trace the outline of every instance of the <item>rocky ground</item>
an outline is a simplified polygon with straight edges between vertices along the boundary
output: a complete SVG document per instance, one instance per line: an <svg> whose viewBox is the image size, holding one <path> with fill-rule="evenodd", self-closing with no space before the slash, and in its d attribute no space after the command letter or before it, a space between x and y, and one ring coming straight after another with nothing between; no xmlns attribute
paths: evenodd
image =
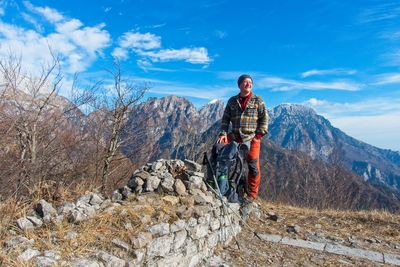
<svg viewBox="0 0 400 267"><path fill-rule="evenodd" d="M226 265L237 266L358 266L382 266L383 264L355 257L342 256L315 250L296 247L264 241L254 236L254 232L259 233L278 235L287 238L342 245L348 247L395 254L400 255L400 215L396 215L379 211L363 212L348 212L329 210L321 211L295 207L262 201L258 201L261 212L259 216L250 216L248 223L251 229L245 226L237 238L240 244L240 250L233 241L227 248L217 250L216 254L225 261Z"/></svg>
<svg viewBox="0 0 400 267"><path fill-rule="evenodd" d="M170 161L161 160L145 166L134 172L127 185L115 191L111 198L106 198L99 194L89 192L75 199L54 206L43 199L34 203L24 205L10 201L0 203L0 266L122 266L317 266L374 266L385 265L385 255L395 255L393 263L400 265L400 215L380 211L358 212L330 210L314 210L258 200L252 205L246 222L241 224L241 231L236 238L239 245L233 240L228 244L222 244L240 231L239 220L234 214L239 206L224 217L220 202L207 188L203 182L201 167L192 162ZM339 255L324 251L327 244L351 251L368 251L369 255L380 254L383 258L382 263L360 257ZM323 250L304 248L288 245L287 241L314 244L324 244ZM279 242L268 242L268 237L279 237Z"/></svg>

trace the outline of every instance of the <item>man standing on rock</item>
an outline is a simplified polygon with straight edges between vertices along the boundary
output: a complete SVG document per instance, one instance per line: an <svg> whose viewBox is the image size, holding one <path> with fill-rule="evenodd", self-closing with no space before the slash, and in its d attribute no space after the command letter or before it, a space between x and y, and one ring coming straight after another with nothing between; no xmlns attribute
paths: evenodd
<svg viewBox="0 0 400 267"><path fill-rule="evenodd" d="M261 97L252 93L253 83L252 76L243 73L238 79L237 83L240 90L239 94L234 96L229 99L222 118L221 131L218 138L217 143L228 143L232 141L235 141L239 143L250 143L249 148L249 152L247 158L248 168L249 170L247 184L247 194L245 197L245 202L251 202L257 197L260 181L260 164L259 160L260 156L260 148L261 138L268 133L268 115L266 107ZM232 132L228 134L230 123L232 123Z"/></svg>

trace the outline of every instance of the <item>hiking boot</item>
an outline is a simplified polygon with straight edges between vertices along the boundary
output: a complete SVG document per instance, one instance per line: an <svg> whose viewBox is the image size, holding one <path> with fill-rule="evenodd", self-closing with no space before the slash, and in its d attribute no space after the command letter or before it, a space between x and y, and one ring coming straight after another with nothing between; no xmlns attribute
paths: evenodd
<svg viewBox="0 0 400 267"><path fill-rule="evenodd" d="M254 198L247 196L245 196L242 200L242 202L240 210L241 216L243 220L247 220L251 211L253 206Z"/></svg>

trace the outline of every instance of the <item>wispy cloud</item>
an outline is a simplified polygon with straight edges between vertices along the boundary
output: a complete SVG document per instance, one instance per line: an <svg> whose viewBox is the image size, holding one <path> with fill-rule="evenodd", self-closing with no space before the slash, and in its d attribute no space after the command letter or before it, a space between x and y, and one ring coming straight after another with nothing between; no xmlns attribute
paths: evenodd
<svg viewBox="0 0 400 267"><path fill-rule="evenodd" d="M135 31L131 31L124 34L119 40L118 45L111 54L120 59L125 60L129 58L129 53L131 52L139 56L137 62L139 67L147 68L151 67L153 62L184 61L193 64L208 64L212 61L208 54L206 47L183 48L177 49L162 49L161 41L161 37L151 33L140 33Z"/></svg>
<svg viewBox="0 0 400 267"><path fill-rule="evenodd" d="M301 77L304 78L312 76L316 76L333 75L352 75L357 73L357 71L355 70L343 69L337 68L339 69L326 69L324 70L314 69L301 73Z"/></svg>
<svg viewBox="0 0 400 267"><path fill-rule="evenodd" d="M40 16L48 21L52 29L44 33L38 31L17 26L0 21L0 56L6 56L10 50L17 54L22 56L24 63L28 70L34 73L38 70L37 66L50 60L49 47L56 54L61 56L61 63L65 72L70 73L86 70L102 53L104 49L110 45L111 38L109 33L104 29L105 24L93 26L85 26L80 20L73 18L68 18L56 10L48 7L38 7L33 5L29 2L24 2L27 11Z"/></svg>
<svg viewBox="0 0 400 267"><path fill-rule="evenodd" d="M367 8L362 11L359 15L358 18L358 22L361 23L372 23L390 20L394 20L400 18L400 3L398 2L390 2L388 3L380 4L373 7Z"/></svg>
<svg viewBox="0 0 400 267"><path fill-rule="evenodd" d="M268 77L262 78L254 83L259 87L264 88L270 88L274 91L281 91L304 90L334 90L355 91L360 90L363 86L360 84L352 81L342 80L336 80L327 82L315 81L306 81L308 82L294 80L271 76L272 77Z"/></svg>
<svg viewBox="0 0 400 267"><path fill-rule="evenodd" d="M392 113L400 113L400 98L392 97L394 98L387 98L381 97L362 101L354 102L343 102L345 103L332 102L322 99L312 98L302 103L315 109L320 113L325 114L330 114L326 117L333 118L353 115L357 116L364 115L380 115Z"/></svg>
<svg viewBox="0 0 400 267"><path fill-rule="evenodd" d="M107 13L111 11L112 9L112 7L105 7L104 10L105 13Z"/></svg>
<svg viewBox="0 0 400 267"><path fill-rule="evenodd" d="M386 74L378 75L377 80L374 84L377 85L395 84L400 84L400 73L388 73Z"/></svg>

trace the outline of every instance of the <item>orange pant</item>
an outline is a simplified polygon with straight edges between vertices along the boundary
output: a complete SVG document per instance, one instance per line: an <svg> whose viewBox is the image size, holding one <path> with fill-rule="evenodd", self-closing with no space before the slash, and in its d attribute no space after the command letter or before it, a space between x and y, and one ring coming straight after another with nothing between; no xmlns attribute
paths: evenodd
<svg viewBox="0 0 400 267"><path fill-rule="evenodd" d="M247 193L250 198L256 198L258 193L260 183L261 179L260 166L260 148L261 140L256 138L253 138L250 144L250 149L247 156L247 160L249 172L248 174L247 185ZM228 142L230 142L234 139L229 136L228 137ZM237 140L235 141L239 141L241 140Z"/></svg>
<svg viewBox="0 0 400 267"><path fill-rule="evenodd" d="M249 170L248 179L248 196L252 198L256 198L258 191L261 178L260 169L260 148L261 140L259 139L253 138L250 145L250 149L247 157L247 161Z"/></svg>

